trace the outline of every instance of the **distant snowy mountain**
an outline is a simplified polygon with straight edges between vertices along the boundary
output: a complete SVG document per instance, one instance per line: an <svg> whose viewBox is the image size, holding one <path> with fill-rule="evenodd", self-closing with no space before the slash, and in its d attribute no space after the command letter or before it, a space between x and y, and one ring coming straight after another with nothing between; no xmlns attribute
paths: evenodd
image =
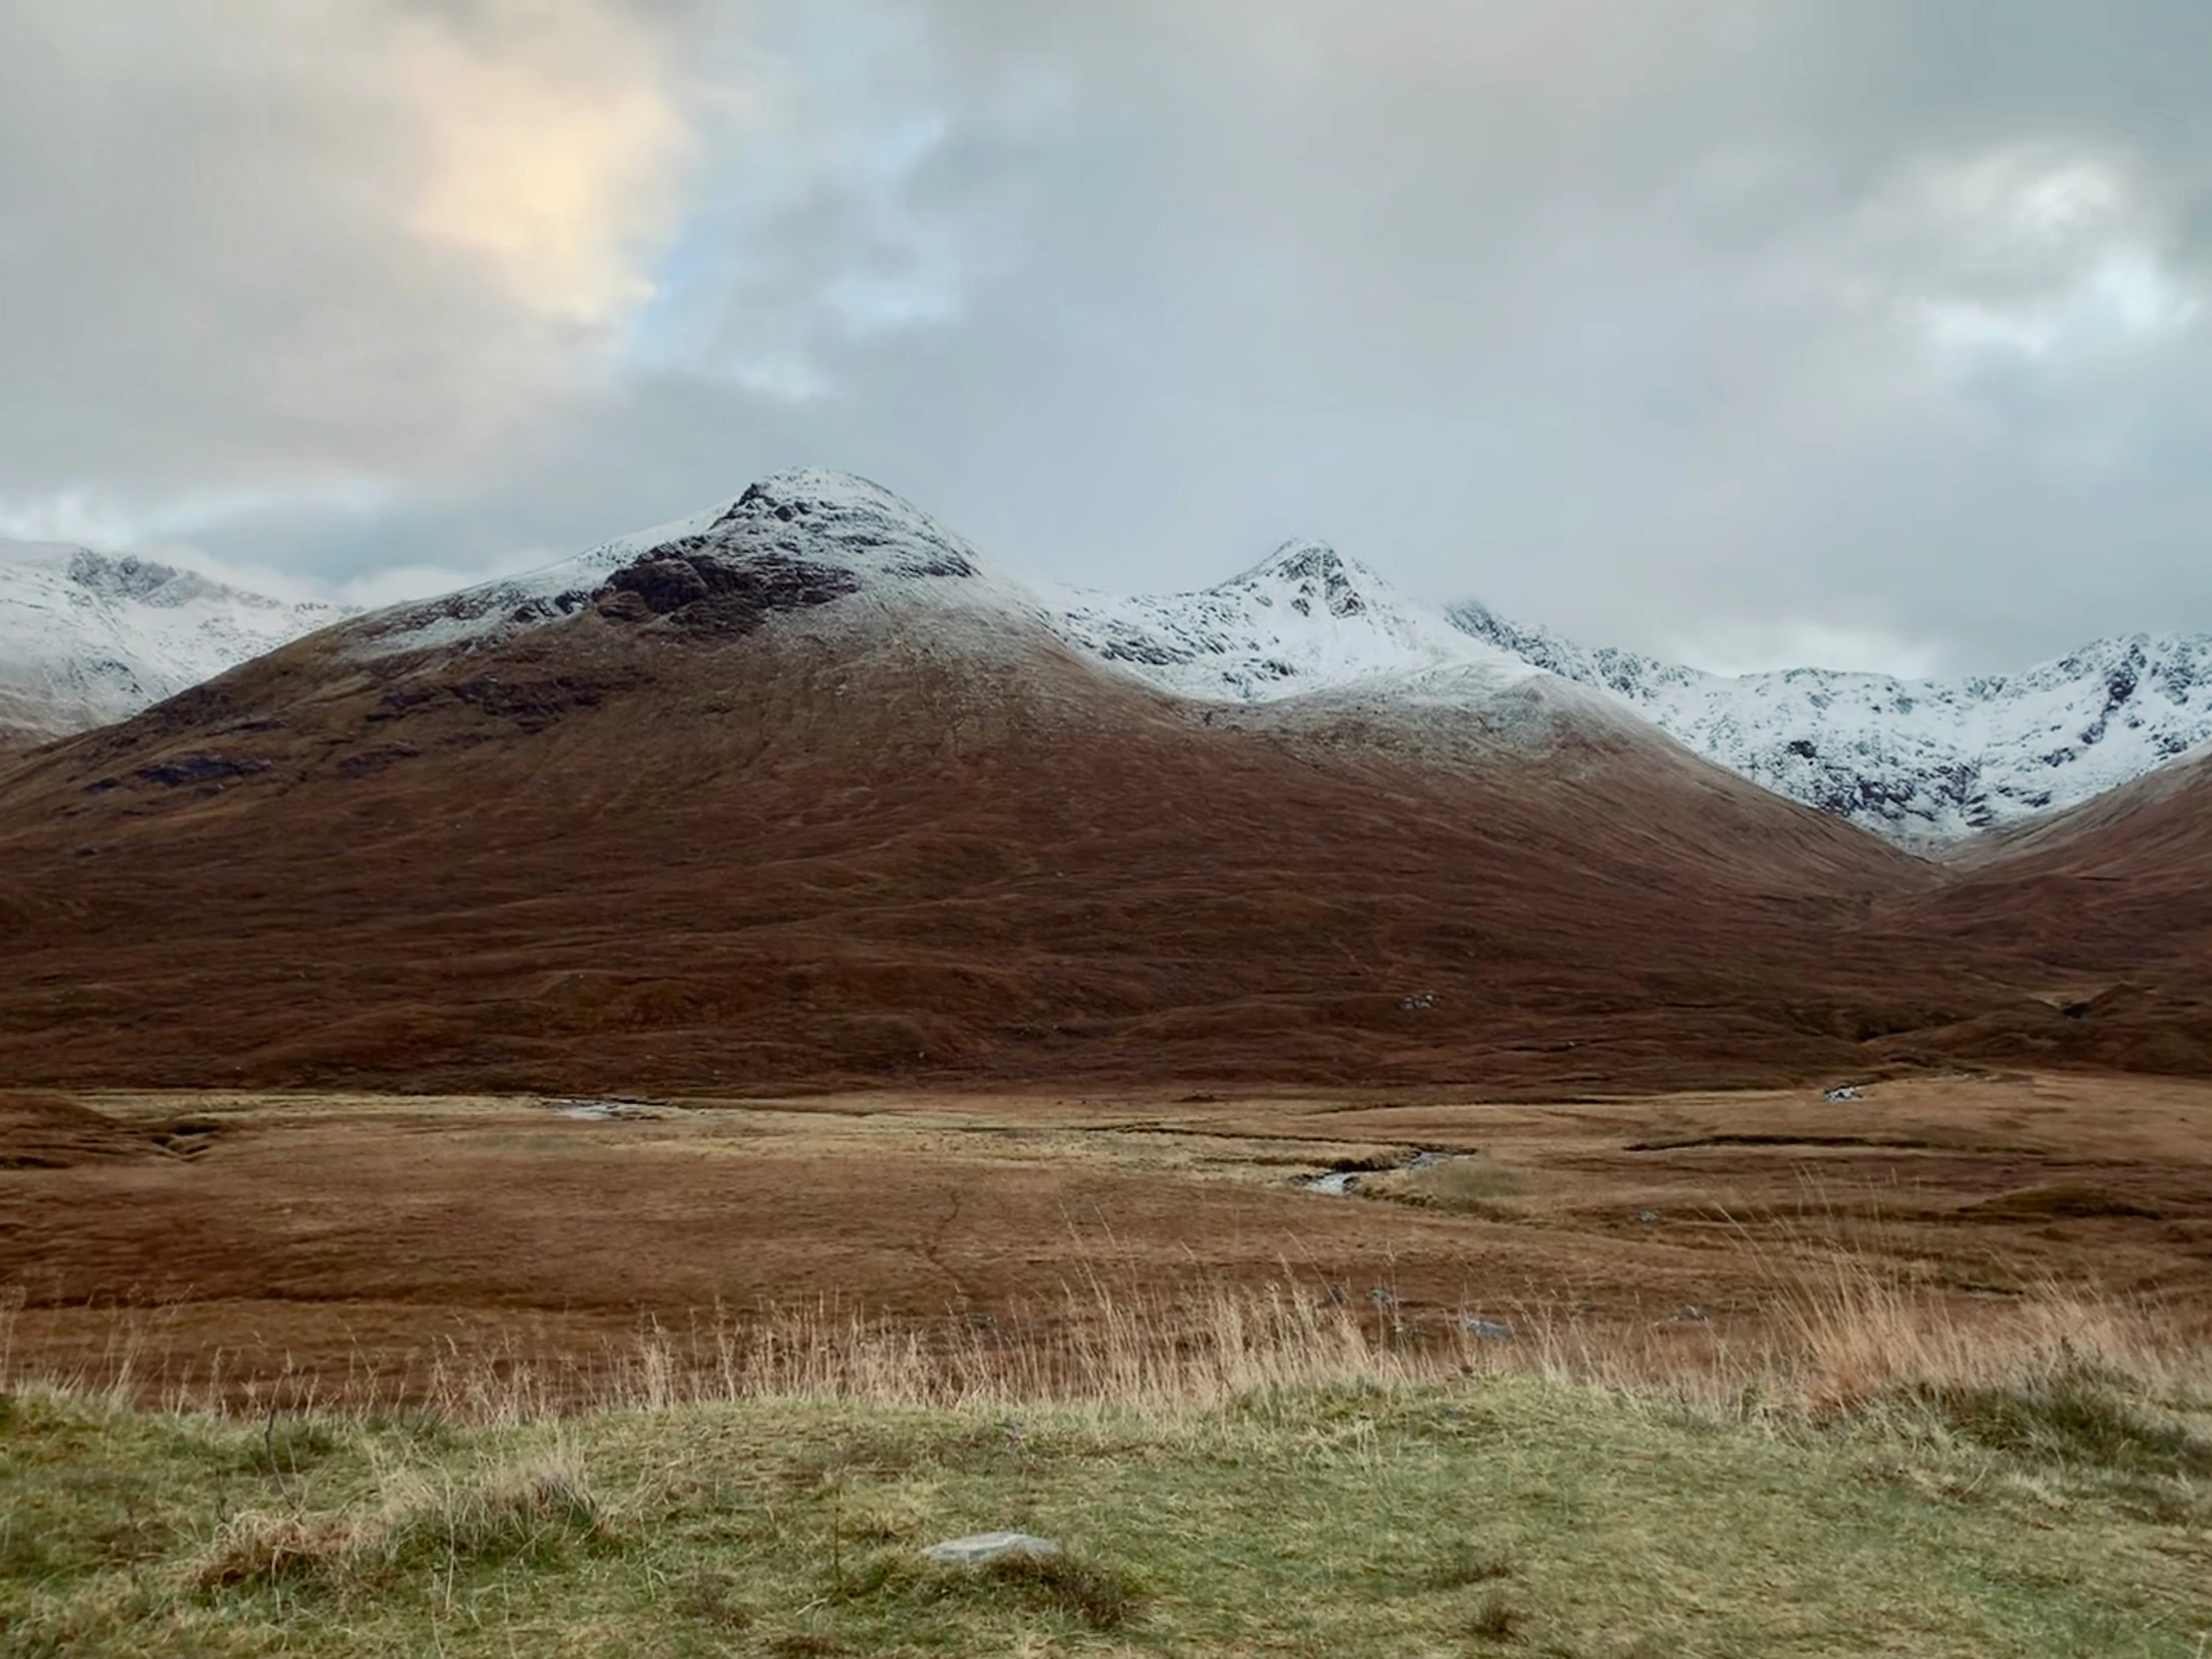
<svg viewBox="0 0 2212 1659"><path fill-rule="evenodd" d="M1450 608L1451 620L1471 636L1543 669L1609 693L1695 751L1762 786L1912 845L1941 843L2080 804L2212 741L2212 636L2139 636L2101 641L2020 673L1944 682L1807 669L1727 678L1617 650L1583 648L1541 629L1518 626L1471 602Z"/></svg>
<svg viewBox="0 0 2212 1659"><path fill-rule="evenodd" d="M289 603L226 586L165 564L64 545L0 542L0 745L38 743L119 720L346 614L332 605Z"/></svg>
<svg viewBox="0 0 2212 1659"><path fill-rule="evenodd" d="M1078 590L1052 589L1041 595L1051 611L1050 624L1070 644L1105 663L1178 696L1218 702L1260 703L1390 679L1468 677L1496 688L1529 678L1532 668L1512 654L1470 639L1441 612L1400 595L1382 578L1321 542L1289 542L1260 565L1217 587L1183 595L1119 598Z"/></svg>

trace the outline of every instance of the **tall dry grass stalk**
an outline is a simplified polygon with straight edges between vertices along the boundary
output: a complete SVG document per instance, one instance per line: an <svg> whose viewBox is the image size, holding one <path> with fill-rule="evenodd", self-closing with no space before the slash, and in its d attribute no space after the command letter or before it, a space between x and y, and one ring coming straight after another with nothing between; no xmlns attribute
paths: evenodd
<svg viewBox="0 0 2212 1659"><path fill-rule="evenodd" d="M2162 1308L2150 1303L2088 1297L2053 1285L2017 1299L1966 1302L1882 1276L1846 1259L1780 1307L1777 1342L1794 1367L1798 1388L1814 1408L1849 1409L1904 1392L2012 1391L2044 1389L2085 1377L2113 1378L2160 1396L2212 1397L2212 1334L2202 1312Z"/></svg>
<svg viewBox="0 0 2212 1659"><path fill-rule="evenodd" d="M844 1400L896 1406L1099 1406L1155 1414L1203 1409L1267 1392L1355 1386L1394 1388L1487 1375L1521 1375L1722 1408L1854 1409L1918 1390L2030 1389L2092 1374L2169 1396L2212 1399L2212 1326L2153 1307L2051 1292L2009 1301L1975 1300L1899 1282L1865 1257L1843 1256L1782 1270L1760 1314L1718 1322L1592 1323L1541 1305L1491 1310L1487 1317L1353 1303L1289 1277L1260 1289L1204 1282L1172 1293L1090 1280L1042 1308L920 1325L828 1306L705 1314L680 1330L647 1322L628 1341L589 1355L534 1356L517 1347L446 1346L401 1368L365 1364L347 1374L227 1379L220 1355L202 1373L156 1386L145 1382L151 1320L122 1313L101 1356L58 1373L18 1364L10 1309L0 1304L0 1390L50 1390L115 1402L253 1416L276 1410L367 1414L412 1408L467 1422L534 1422L595 1409L648 1410L758 1398Z"/></svg>
<svg viewBox="0 0 2212 1659"><path fill-rule="evenodd" d="M586 1367L496 1366L457 1352L438 1361L431 1378L430 1396L471 1418L528 1418L584 1404L643 1410L760 1397L845 1399L904 1406L1110 1405L1149 1413L1202 1408L1270 1390L1349 1384L1400 1384L1465 1375L1474 1362L1469 1343L1451 1340L1444 1325L1421 1328L1379 1314L1363 1315L1287 1282L1254 1290L1212 1284L1180 1296L1087 1285L1049 1306L1005 1316L924 1326L879 1320L827 1305L769 1311L743 1320L720 1312L680 1332L648 1325L630 1345Z"/></svg>

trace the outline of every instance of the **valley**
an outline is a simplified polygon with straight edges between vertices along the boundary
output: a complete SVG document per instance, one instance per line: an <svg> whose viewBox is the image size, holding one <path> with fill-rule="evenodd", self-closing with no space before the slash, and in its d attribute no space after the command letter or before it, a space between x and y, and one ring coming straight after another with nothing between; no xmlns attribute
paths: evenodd
<svg viewBox="0 0 2212 1659"><path fill-rule="evenodd" d="M1581 1355L1664 1378L1784 1364L1810 1307L1854 1285L1947 1328L2078 1304L2193 1343L2212 1308L2212 837L2203 759L2184 758L2071 810L1931 858L1735 777L1606 696L1469 637L1315 543L1198 596L1116 602L1029 590L909 503L849 475L796 470L703 513L523 576L325 626L121 722L0 762L0 1266L16 1367L165 1388L434 1391L441 1365L536 1371L581 1393L665 1341L682 1367L797 1317L864 1319L995 1367L1112 1316L1067 1301L1101 1294L1170 1334L1208 1297L1293 1295L1426 1350L1491 1344L1514 1365Z"/></svg>

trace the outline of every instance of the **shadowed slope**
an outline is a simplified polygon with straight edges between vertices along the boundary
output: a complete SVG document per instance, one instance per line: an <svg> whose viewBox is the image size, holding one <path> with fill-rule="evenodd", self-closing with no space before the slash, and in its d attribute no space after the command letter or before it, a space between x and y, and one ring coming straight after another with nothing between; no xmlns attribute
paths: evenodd
<svg viewBox="0 0 2212 1659"><path fill-rule="evenodd" d="M2146 775L2091 802L1963 852L1951 861L1956 876L1905 909L1902 917L1929 948L1995 952L2038 965L2048 992L2043 998L1984 1018L1942 1039L1962 1051L2011 1062L2087 1065L2187 1073L2212 1072L2212 755L2199 754Z"/></svg>
<svg viewBox="0 0 2212 1659"><path fill-rule="evenodd" d="M1428 678L1233 710L1171 701L1074 654L1015 586L895 498L830 474L788 474L724 511L605 547L544 575L362 620L278 652L128 723L31 758L0 782L0 1061L23 1081L375 1081L412 1086L717 1089L906 1076L1309 1080L1469 1077L1499 1088L1758 1081L1858 1064L1864 1037L1954 1020L2013 996L1971 950L1937 963L1861 943L1868 919L1941 879L1930 866L1722 773L1560 681Z"/></svg>

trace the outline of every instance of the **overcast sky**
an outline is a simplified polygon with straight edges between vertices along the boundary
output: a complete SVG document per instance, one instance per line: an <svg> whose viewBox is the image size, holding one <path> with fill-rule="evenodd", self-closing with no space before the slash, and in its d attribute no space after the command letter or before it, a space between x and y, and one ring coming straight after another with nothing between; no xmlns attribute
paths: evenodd
<svg viewBox="0 0 2212 1659"><path fill-rule="evenodd" d="M1017 573L1127 591L1205 586L1297 533L1325 537L1410 591L1723 668L1810 662L1921 673L2015 667L2115 631L2212 629L2212 13L2205 0L10 0L0 8L0 534L173 550L369 599L433 590L693 511L795 462L861 471L934 512Z"/></svg>

